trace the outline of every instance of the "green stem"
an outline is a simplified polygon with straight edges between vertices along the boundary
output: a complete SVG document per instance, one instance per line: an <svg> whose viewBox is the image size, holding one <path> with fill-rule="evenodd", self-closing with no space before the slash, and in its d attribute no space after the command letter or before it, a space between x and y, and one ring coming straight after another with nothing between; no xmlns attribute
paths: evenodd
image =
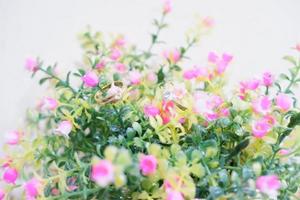
<svg viewBox="0 0 300 200"><path fill-rule="evenodd" d="M101 189L98 188L93 188L95 189L92 189L80 191L69 193L65 193L61 195L53 197L46 198L46 200L52 200L67 199L71 197L78 196L83 196L84 193L89 195L90 194L97 192Z"/></svg>
<svg viewBox="0 0 300 200"><path fill-rule="evenodd" d="M298 76L300 70L300 66L296 66L296 70L295 73L292 73L292 79L291 79L289 84L285 90L284 92L287 93L290 91L291 87L293 87L296 82L296 80Z"/></svg>

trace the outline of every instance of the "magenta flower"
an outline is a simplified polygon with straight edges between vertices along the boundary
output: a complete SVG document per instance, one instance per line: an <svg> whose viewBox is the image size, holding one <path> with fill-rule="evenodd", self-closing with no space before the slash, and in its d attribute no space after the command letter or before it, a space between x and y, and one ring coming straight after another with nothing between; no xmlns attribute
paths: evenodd
<svg viewBox="0 0 300 200"><path fill-rule="evenodd" d="M99 79L96 73L94 72L90 71L88 72L82 77L82 81L83 81L85 86L88 87L96 87L98 84L99 83Z"/></svg>
<svg viewBox="0 0 300 200"><path fill-rule="evenodd" d="M172 190L171 190L167 192L167 195L166 200L184 200L184 198L182 194L178 191Z"/></svg>
<svg viewBox="0 0 300 200"><path fill-rule="evenodd" d="M132 71L129 73L129 77L131 84L136 85L140 84L141 82L141 80L142 76L140 72L136 71Z"/></svg>
<svg viewBox="0 0 300 200"><path fill-rule="evenodd" d="M32 72L36 72L39 68L39 64L37 60L32 58L27 58L25 63L25 67L28 71Z"/></svg>
<svg viewBox="0 0 300 200"><path fill-rule="evenodd" d="M149 116L156 117L154 116L159 115L160 111L156 106L149 104L147 105L145 105L144 108L144 112L146 116L151 117Z"/></svg>
<svg viewBox="0 0 300 200"><path fill-rule="evenodd" d="M179 50L177 49L172 49L174 50L164 51L163 54L164 58L168 60L169 62L173 64L177 63L180 59L181 58L181 54Z"/></svg>
<svg viewBox="0 0 300 200"><path fill-rule="evenodd" d="M279 150L279 155L284 156L285 155L289 155L287 154L291 153L291 151L287 149L283 149Z"/></svg>
<svg viewBox="0 0 300 200"><path fill-rule="evenodd" d="M55 99L50 97L46 97L44 98L43 98L41 102L39 108L40 106L41 110L55 110L58 106L58 101Z"/></svg>
<svg viewBox="0 0 300 200"><path fill-rule="evenodd" d="M252 103L252 106L253 110L257 113L261 113L259 114L265 115L271 111L272 101L267 97L269 96L263 96L259 98L254 100Z"/></svg>
<svg viewBox="0 0 300 200"><path fill-rule="evenodd" d="M262 79L264 86L268 87L272 86L275 80L275 79L274 75L269 72L265 72L263 75L263 81Z"/></svg>
<svg viewBox="0 0 300 200"><path fill-rule="evenodd" d="M125 73L127 70L127 68L125 64L121 63L116 63L115 65L115 69L116 69L118 73Z"/></svg>
<svg viewBox="0 0 300 200"><path fill-rule="evenodd" d="M276 98L276 104L281 111L285 112L289 110L292 106L293 102L292 98L286 94L282 93L279 93Z"/></svg>
<svg viewBox="0 0 300 200"><path fill-rule="evenodd" d="M4 200L5 196L5 191L4 190L0 188L0 200Z"/></svg>
<svg viewBox="0 0 300 200"><path fill-rule="evenodd" d="M104 69L106 65L106 61L104 60L101 61L96 64L96 69L101 70L103 70Z"/></svg>
<svg viewBox="0 0 300 200"><path fill-rule="evenodd" d="M4 172L3 176L3 180L7 183L15 184L15 182L17 179L19 175L18 171L14 168L8 167Z"/></svg>
<svg viewBox="0 0 300 200"><path fill-rule="evenodd" d="M110 58L115 61L119 59L122 55L122 54L121 50L120 50L116 48L115 48L113 49L112 49L110 54Z"/></svg>
<svg viewBox="0 0 300 200"><path fill-rule="evenodd" d="M14 131L8 132L5 137L6 139L6 143L10 145L15 145L19 144L20 141L22 137L23 133L15 130Z"/></svg>
<svg viewBox="0 0 300 200"><path fill-rule="evenodd" d="M189 69L191 70L187 70L183 72L183 78L187 80L189 80L193 79L197 77L197 72L193 69Z"/></svg>
<svg viewBox="0 0 300 200"><path fill-rule="evenodd" d="M59 124L57 130L56 128L56 133L57 131L59 135L62 135L67 137L72 130L72 126L73 126L71 122L67 120L63 121L62 120Z"/></svg>
<svg viewBox="0 0 300 200"><path fill-rule="evenodd" d="M281 182L280 181L276 175L267 175L265 176L260 176L256 181L256 188L261 192L268 195L273 199L277 197L278 193L278 189L279 190L281 186Z"/></svg>
<svg viewBox="0 0 300 200"><path fill-rule="evenodd" d="M146 176L151 175L155 173L157 168L157 158L156 160L155 156L151 155L142 155L140 158L139 163L139 167L142 172L142 174Z"/></svg>
<svg viewBox="0 0 300 200"><path fill-rule="evenodd" d="M163 9L163 13L166 14L171 12L172 11L172 7L171 0L165 0L164 2Z"/></svg>
<svg viewBox="0 0 300 200"><path fill-rule="evenodd" d="M106 160L101 160L96 163L92 165L91 177L93 181L95 181L99 186L104 187L108 186L110 184L114 181L114 167L112 163L110 161Z"/></svg>
<svg viewBox="0 0 300 200"><path fill-rule="evenodd" d="M26 198L29 199L34 199L39 195L39 191L41 190L42 185L40 181L35 178L30 179L32 180L27 181L24 185L24 189L26 194Z"/></svg>
<svg viewBox="0 0 300 200"><path fill-rule="evenodd" d="M261 138L265 136L271 129L272 128L270 124L265 120L259 120L261 121L257 121L253 123L252 128L252 132L253 136L257 138Z"/></svg>
<svg viewBox="0 0 300 200"><path fill-rule="evenodd" d="M232 55L225 53L224 52L221 58L214 52L209 52L208 59L208 61L216 65L216 73L220 75L224 73L229 63L232 61L233 57Z"/></svg>
<svg viewBox="0 0 300 200"><path fill-rule="evenodd" d="M255 78L252 79L240 82L241 90L244 91L251 90L255 90L259 87L260 83L260 80Z"/></svg>

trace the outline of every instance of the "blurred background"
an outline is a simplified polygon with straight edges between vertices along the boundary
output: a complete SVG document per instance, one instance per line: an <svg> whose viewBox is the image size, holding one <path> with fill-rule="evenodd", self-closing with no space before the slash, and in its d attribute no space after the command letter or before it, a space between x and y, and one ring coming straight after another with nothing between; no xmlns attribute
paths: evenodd
<svg viewBox="0 0 300 200"><path fill-rule="evenodd" d="M45 62L51 64L57 62L60 70L63 74L69 69L74 68L75 64L81 60L81 51L76 35L89 24L94 30L102 31L106 33L123 33L131 43L136 43L140 48L148 47L150 40L149 34L153 31L151 24L154 17L159 17L162 5L162 0L46 0L0 0L0 67L1 71L0 86L0 137L5 132L22 126L26 109L35 106L40 98L45 94L46 87L38 86L38 79L30 79L30 73L24 70L24 60L30 56L42 58ZM289 64L282 60L283 55L296 53L290 49L300 42L300 27L299 23L300 15L300 0L294 0L209 0L174 0L174 8L167 21L170 25L169 30L164 31L161 38L170 44L162 48L176 47L184 44L184 35L186 30L195 24L196 16L212 16L216 22L215 28L210 36L204 38L199 45L188 54L194 59L195 64L205 64L207 53L212 50L219 52L228 52L234 54L234 62L229 66L228 79L232 85L237 84L240 80L257 75L267 70L277 73L288 70Z"/></svg>

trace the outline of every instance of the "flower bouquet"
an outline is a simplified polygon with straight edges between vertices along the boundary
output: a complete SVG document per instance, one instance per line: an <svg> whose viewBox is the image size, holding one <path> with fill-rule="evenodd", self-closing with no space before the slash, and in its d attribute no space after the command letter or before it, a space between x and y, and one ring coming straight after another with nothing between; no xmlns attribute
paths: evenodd
<svg viewBox="0 0 300 200"><path fill-rule="evenodd" d="M148 49L141 50L128 43L123 35L118 35L107 41L101 32L86 31L79 36L83 52L83 62L75 71L69 72L64 76L58 74L56 65L46 65L39 59L28 59L25 66L33 75L43 74L39 84L48 84L52 90L51 94L40 101L36 108L29 110L26 120L27 127L9 132L6 136L4 148L5 156L1 158L1 180L0 199L11 199L16 194L29 200L38 199L48 200L63 199L143 199L147 200L156 199L178 200L191 199L299 199L300 167L299 157L300 149L300 113L294 89L300 81L300 60L290 56L283 57L291 66L288 72L276 77L271 72L266 72L259 77L242 81L232 93L225 92L226 82L225 73L227 68L233 60L233 56L227 53L219 54L210 51L205 66L187 66L188 50L199 42L202 37L209 33L215 22L210 17L202 18L196 28L188 32L185 45L162 52L154 52L152 48L160 45L159 33L167 27L166 19L172 8L170 1L166 1L163 6L161 19L153 21L156 30L151 36L151 43ZM300 52L300 45L295 49Z"/></svg>

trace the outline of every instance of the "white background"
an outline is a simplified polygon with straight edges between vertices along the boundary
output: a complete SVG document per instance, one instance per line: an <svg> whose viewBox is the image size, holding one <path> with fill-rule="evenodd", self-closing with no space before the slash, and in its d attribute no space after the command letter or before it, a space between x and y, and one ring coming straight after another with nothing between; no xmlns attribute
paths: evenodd
<svg viewBox="0 0 300 200"><path fill-rule="evenodd" d="M0 118L0 135L6 131L20 127L25 114L26 108L35 106L38 98L42 97L46 88L38 86L37 79L31 80L29 74L24 69L24 59L29 56L38 56L42 58L48 63L58 62L62 72L72 68L76 62L81 61L81 51L75 35L90 24L94 29L109 33L114 32L124 33L130 41L136 43L141 47L146 47L149 43L149 34L151 30L151 19L159 14L161 6L161 0L0 0ZM236 83L240 80L268 70L277 73L285 70L289 65L281 59L285 55L293 52L290 48L300 41L300 0L174 0L174 10L168 19L171 28L161 36L166 40L171 43L170 48L183 44L184 33L187 28L193 25L196 15L214 17L216 21L216 26L212 34L208 37L203 39L201 45L190 53L198 64L205 64L207 52L211 50L231 52L235 57L234 61L229 70L231 83Z"/></svg>

